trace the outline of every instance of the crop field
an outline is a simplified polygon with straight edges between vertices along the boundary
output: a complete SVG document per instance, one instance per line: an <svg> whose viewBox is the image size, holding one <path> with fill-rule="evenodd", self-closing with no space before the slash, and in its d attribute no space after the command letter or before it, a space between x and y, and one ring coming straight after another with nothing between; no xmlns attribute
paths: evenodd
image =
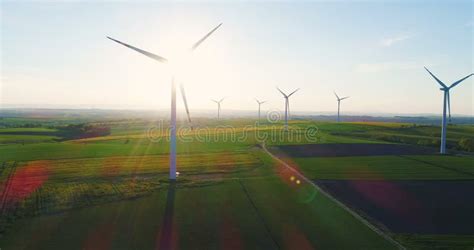
<svg viewBox="0 0 474 250"><path fill-rule="evenodd" d="M474 190L474 181L470 180L461 181L457 180L404 180L400 181L372 180L323 180L317 181L318 185L329 191L346 203L373 217L391 231L397 233L426 234L430 235L439 234L470 235L474 234L474 230L471 225L474 224L474 217L471 213L474 209L474 201L468 197ZM397 204L404 204L403 208Z"/></svg>
<svg viewBox="0 0 474 250"><path fill-rule="evenodd" d="M336 123L302 121L292 121L290 132L281 136L282 124L261 123L258 127L252 121L241 119L220 122L201 120L194 129L183 129L178 142L178 179L176 183L168 181L168 160L169 145L166 131L150 131L150 122L93 122L99 126L111 126L107 133L84 136L67 125L67 120L61 120L58 127L12 128L0 129L0 136L5 135L26 138L24 143L8 141L0 145L0 207L2 215L0 222L0 245L2 249L63 249L70 244L88 249L144 249L169 247L211 249L219 248L302 249L394 249L398 246L386 237L394 238L403 245L421 248L434 245L465 247L473 243L472 231L459 235L449 231L420 231L396 230L380 217L370 215L371 211L363 208L370 202L358 204L346 198L354 190L337 181L360 182L359 186L370 185L362 181L383 181L389 185L398 181L461 181L473 183L472 157L467 153L445 156L436 155L436 147L407 142L412 145L400 145L383 137L361 136L357 133L385 134L388 129L401 138L413 128L411 124L364 123ZM262 149L262 141L281 158L354 211L360 213L365 220L359 219L327 195L285 168ZM465 126L454 135L453 142L461 138L471 138L472 126ZM438 135L430 135L432 128L419 127L431 141ZM376 147L397 153L371 153ZM411 188L396 183L401 189L418 194ZM366 220L380 229L376 231L367 225ZM36 140L36 136L50 136L50 139ZM428 219L437 211L426 211ZM363 153L353 154L356 148L362 148ZM453 211L447 206L443 213ZM417 201L427 203L428 198ZM453 202L458 206L469 205ZM441 183L435 188L444 188Z"/></svg>
<svg viewBox="0 0 474 250"><path fill-rule="evenodd" d="M432 248L432 247L465 249L474 245L474 233L470 225L474 224L473 207L471 196L474 182L473 156L464 154L443 156L437 155L433 149L410 145L396 145L390 144L380 147L375 144L308 144L306 145L290 145L276 146L271 149L282 158L314 181L317 185L374 224L392 234L402 245L412 248Z"/></svg>
<svg viewBox="0 0 474 250"><path fill-rule="evenodd" d="M56 129L40 128L0 128L0 145L13 144L17 143L22 144L28 143L49 142L59 139L59 137L55 135Z"/></svg>

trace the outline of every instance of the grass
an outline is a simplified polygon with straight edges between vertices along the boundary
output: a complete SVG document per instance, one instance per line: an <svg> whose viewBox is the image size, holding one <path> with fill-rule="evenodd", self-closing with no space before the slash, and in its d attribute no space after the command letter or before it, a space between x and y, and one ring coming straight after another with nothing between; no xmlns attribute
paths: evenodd
<svg viewBox="0 0 474 250"><path fill-rule="evenodd" d="M0 145L0 161L24 161L46 159L87 158L96 157L119 156L161 155L169 153L169 143L165 141L157 142L151 142L145 139L130 142L126 144L124 143L76 143L72 142L48 143L24 144ZM178 151L185 153L212 152L216 152L228 150L238 150L247 149L253 146L249 144L236 144L229 142L221 142L209 143L196 141L188 143L178 143Z"/></svg>
<svg viewBox="0 0 474 250"><path fill-rule="evenodd" d="M116 156L101 158L89 158L69 159L51 160L31 161L26 164L22 164L17 167L17 171L39 165L47 169L48 175L51 181L76 180L80 180L86 178L121 178L130 177L136 175L159 174L168 174L169 159L167 155L147 155L145 156ZM198 153L186 155L178 155L178 163L179 171L183 174L202 174L219 172L223 172L227 173L244 169L254 168L262 164L253 151L229 152L223 151L215 153Z"/></svg>
<svg viewBox="0 0 474 250"><path fill-rule="evenodd" d="M474 235L416 235L404 234L396 235L396 239L404 243L405 246L409 249L472 249L474 240Z"/></svg>
<svg viewBox="0 0 474 250"><path fill-rule="evenodd" d="M35 127L31 128L6 128L0 129L0 134L11 133L27 134L38 133L50 133L57 132L57 129L46 128L42 127Z"/></svg>
<svg viewBox="0 0 474 250"><path fill-rule="evenodd" d="M408 124L391 124L387 125L383 123L348 123L348 128L352 128L347 130L341 129L332 129L329 134L348 137L390 142L412 144L435 147L439 147L440 130L440 126ZM459 141L463 138L474 140L474 125L448 125L447 132L447 148L456 149Z"/></svg>
<svg viewBox="0 0 474 250"><path fill-rule="evenodd" d="M238 180L230 180L208 186L192 188L177 188L173 203L173 214L166 214L166 207L170 204L165 190L155 192L149 196L135 200L116 202L99 206L89 207L58 214L38 217L18 223L9 236L0 239L0 243L7 249L44 246L50 248L59 248L69 246L130 249L131 248L150 249L160 244L160 237L166 216L173 216L171 244L184 249L193 248L207 249L243 247L247 248L276 249L275 245L292 249L303 249L308 246L344 248L389 249L394 247L319 193L310 202L302 203L298 198L297 192L308 192L299 190L307 187L289 187L280 180L273 178L260 179L241 181L249 193L247 195ZM254 207L249 198L255 203Z"/></svg>
<svg viewBox="0 0 474 250"><path fill-rule="evenodd" d="M289 183L280 179L270 179L263 182L259 180L245 181L243 182L247 189L251 198L276 237L280 247L286 249L298 249L319 248L326 249L330 248L335 249L390 249L395 247L389 243L353 217L322 194L316 192L314 188L307 184L301 184Z"/></svg>
<svg viewBox="0 0 474 250"><path fill-rule="evenodd" d="M9 249L42 248L62 249L66 246L75 246L79 248L87 248L100 249L116 246L125 248L148 249L153 248L161 222L165 204L166 192L158 192L153 195L144 199L123 201L77 210L71 210L65 213L37 217L27 220L20 221L7 237L0 239L2 246Z"/></svg>
<svg viewBox="0 0 474 250"><path fill-rule="evenodd" d="M464 179L474 179L474 170L472 167L472 157L454 156L441 156L374 156L352 157L321 157L293 158L294 164L300 168L306 176L312 179L346 179L407 180L435 180Z"/></svg>
<svg viewBox="0 0 474 250"><path fill-rule="evenodd" d="M254 121L240 119L221 122L197 121L200 126L228 126L208 131L204 140L198 140L195 131L184 134L178 144L178 169L181 173L174 197L172 213L174 235L170 244L184 248L259 248L263 249L276 248L302 249L306 247L325 248L387 249L393 246L327 198L306 185L296 185L280 174L279 167L257 146L261 135L267 133L268 145L324 143L394 143L384 139L387 133L405 138L435 138L437 127L411 127L407 124L367 123L318 123L307 121L295 121L291 123L292 130L300 139L280 137L281 124L263 124L259 127L244 127ZM140 249L153 248L162 241L162 232L169 214L168 192L170 185L167 180L169 143L165 132L150 140L146 132L148 128L147 122L107 122L111 127L111 134L107 136L57 142L47 141L54 138L34 138L57 132L44 128L12 128L0 129L0 142L3 135L30 138L32 143L23 144L8 142L0 147L0 162L7 162L0 172L0 194L8 187L20 198L13 208L9 208L0 221L5 234L0 240L1 248L64 248L68 246L107 248ZM372 157L305 158L285 159L313 179L473 179L472 158L457 156L378 156ZM452 141L471 135L472 126L459 126L451 130ZM425 241L400 235L401 241L421 247ZM16 189L7 185L10 176L23 176ZM308 127L317 128L316 140L304 136ZM60 119L59 124L64 125L68 122ZM29 119L19 122L35 122Z"/></svg>
<svg viewBox="0 0 474 250"><path fill-rule="evenodd" d="M12 144L19 143L23 144L28 143L51 142L60 138L59 136L56 136L57 130L53 129L39 127L37 128L0 128L0 145Z"/></svg>
<svg viewBox="0 0 474 250"><path fill-rule="evenodd" d="M10 135L0 134L0 145L3 144L22 143L22 144L27 143L49 142L51 142L57 139L59 139L60 138L56 136L38 135Z"/></svg>
<svg viewBox="0 0 474 250"><path fill-rule="evenodd" d="M176 245L183 249L190 249L198 247L204 249L213 249L250 248L271 249L275 247L272 237L267 231L258 216L258 212L252 207L237 180L223 182L219 184L200 188L177 190L174 216L177 224L180 228L177 234L178 241ZM191 212L189 208L193 208Z"/></svg>

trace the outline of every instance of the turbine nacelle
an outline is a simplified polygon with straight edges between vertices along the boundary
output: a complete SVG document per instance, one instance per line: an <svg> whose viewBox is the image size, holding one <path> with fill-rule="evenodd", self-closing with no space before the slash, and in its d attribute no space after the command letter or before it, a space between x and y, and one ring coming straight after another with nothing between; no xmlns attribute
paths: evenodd
<svg viewBox="0 0 474 250"><path fill-rule="evenodd" d="M187 53L187 51L183 51L185 52L175 55L174 55L172 59L168 61L167 66L168 69L172 75L178 76L183 75L189 71L192 65L191 64L191 54Z"/></svg>
<svg viewBox="0 0 474 250"><path fill-rule="evenodd" d="M210 100L218 104L220 104L225 98L225 97L219 100L216 100L212 99Z"/></svg>
<svg viewBox="0 0 474 250"><path fill-rule="evenodd" d="M289 94L284 93L280 88L276 87L278 91L282 94L285 99L289 99L288 98L299 90L299 88L298 88Z"/></svg>
<svg viewBox="0 0 474 250"><path fill-rule="evenodd" d="M255 98L256 102L260 105L266 102L267 101L259 101L259 100Z"/></svg>

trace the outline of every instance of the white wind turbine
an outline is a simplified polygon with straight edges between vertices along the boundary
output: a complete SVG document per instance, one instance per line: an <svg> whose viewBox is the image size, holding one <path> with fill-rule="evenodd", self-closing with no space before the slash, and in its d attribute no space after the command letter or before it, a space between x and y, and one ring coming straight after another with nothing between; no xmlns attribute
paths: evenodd
<svg viewBox="0 0 474 250"><path fill-rule="evenodd" d="M439 83L441 87L440 90L443 91L444 96L443 101L443 108L442 125L441 138L440 153L445 155L446 151L446 119L446 110L448 107L449 117L449 121L451 121L450 100L450 89L454 87L474 74L472 73L461 79L451 84L449 87L441 81L425 67L425 70Z"/></svg>
<svg viewBox="0 0 474 250"><path fill-rule="evenodd" d="M340 97L336 94L335 90L334 93L337 99L338 103L337 121L338 122L340 122L340 102L345 99L349 98L349 96L344 97L342 98L338 98Z"/></svg>
<svg viewBox="0 0 474 250"><path fill-rule="evenodd" d="M220 118L221 104L225 98L225 97L219 100L220 101L214 100L213 99L211 100L217 104L217 120L221 119Z"/></svg>
<svg viewBox="0 0 474 250"><path fill-rule="evenodd" d="M171 82L171 109L170 132L170 159L169 180L176 180L176 94L175 77L173 74ZM122 45L138 52L152 59L162 63L169 63L168 59L130 45L117 40L107 36L107 38ZM193 45L189 50L192 52L205 40L215 31L223 24L221 23L213 29L202 38L195 43ZM190 121L189 110L187 106L186 98L184 93L184 89L181 84L181 91L186 109L189 121Z"/></svg>
<svg viewBox="0 0 474 250"><path fill-rule="evenodd" d="M299 88L295 90L289 94L288 95L283 92L282 90L277 87L277 89L283 96L285 100L285 130L289 129L288 128L288 119L290 119L289 99L289 97L299 90Z"/></svg>
<svg viewBox="0 0 474 250"><path fill-rule="evenodd" d="M255 99L258 104L258 122L259 122L261 118L260 119L261 115L261 105L265 103L267 101L259 101L259 100L255 98Z"/></svg>

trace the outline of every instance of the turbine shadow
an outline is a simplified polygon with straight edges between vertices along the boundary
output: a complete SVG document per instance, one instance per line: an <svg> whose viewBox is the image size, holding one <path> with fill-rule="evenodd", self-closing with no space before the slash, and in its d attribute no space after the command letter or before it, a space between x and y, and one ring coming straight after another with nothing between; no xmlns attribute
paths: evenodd
<svg viewBox="0 0 474 250"><path fill-rule="evenodd" d="M166 250L170 249L174 249L174 244L173 240L175 231L173 218L174 212L174 206L176 186L176 181L170 179L170 184L169 184L167 196L166 205L163 217L161 230L159 238L159 245L158 249Z"/></svg>

